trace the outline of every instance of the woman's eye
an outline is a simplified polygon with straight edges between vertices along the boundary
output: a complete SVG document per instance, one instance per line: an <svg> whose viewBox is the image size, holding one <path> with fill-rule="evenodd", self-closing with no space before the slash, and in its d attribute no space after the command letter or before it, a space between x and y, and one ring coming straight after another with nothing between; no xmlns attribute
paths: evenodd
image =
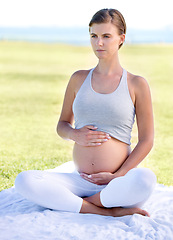
<svg viewBox="0 0 173 240"><path fill-rule="evenodd" d="M105 35L104 38L111 38L107 35Z"/></svg>
<svg viewBox="0 0 173 240"><path fill-rule="evenodd" d="M91 38L96 38L96 35L92 35Z"/></svg>

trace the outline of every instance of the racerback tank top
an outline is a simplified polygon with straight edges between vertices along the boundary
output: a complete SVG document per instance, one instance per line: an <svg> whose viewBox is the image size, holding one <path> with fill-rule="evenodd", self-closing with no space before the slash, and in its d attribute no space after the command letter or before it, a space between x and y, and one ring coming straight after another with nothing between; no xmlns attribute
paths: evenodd
<svg viewBox="0 0 173 240"><path fill-rule="evenodd" d="M108 133L112 137L130 145L131 136L132 128L134 123L135 113L135 108L130 95L127 82L127 71L123 68L123 73L120 82L118 86L114 92L108 94L104 94L96 92L92 87L91 80L94 67L89 73L79 90L74 100L73 105L73 111L74 115L75 127L77 129L81 128L87 125L92 125L98 127L96 131L102 131Z"/></svg>

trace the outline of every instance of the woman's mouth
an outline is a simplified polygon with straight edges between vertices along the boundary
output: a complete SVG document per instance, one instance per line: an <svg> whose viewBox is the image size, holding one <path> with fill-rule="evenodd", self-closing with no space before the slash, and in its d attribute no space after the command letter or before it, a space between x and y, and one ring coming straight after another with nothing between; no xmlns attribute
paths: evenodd
<svg viewBox="0 0 173 240"><path fill-rule="evenodd" d="M104 52L106 50L99 49L95 51L99 52Z"/></svg>

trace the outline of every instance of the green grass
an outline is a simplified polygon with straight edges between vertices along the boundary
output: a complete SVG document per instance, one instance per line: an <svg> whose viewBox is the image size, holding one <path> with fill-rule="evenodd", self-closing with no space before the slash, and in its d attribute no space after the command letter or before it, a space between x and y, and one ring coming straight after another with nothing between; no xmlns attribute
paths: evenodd
<svg viewBox="0 0 173 240"><path fill-rule="evenodd" d="M20 171L31 169L44 169L53 168L64 162L72 159L72 151L73 143L69 141L65 141L56 135L56 126L61 109L65 88L71 74L78 69L86 69L91 68L98 62L89 47L82 47L66 45L19 42L1 42L0 44L0 149L0 190L13 186L15 178ZM126 45L120 51L120 59L123 66L130 72L144 76L148 81L150 85L153 99L153 104L155 120L155 146L147 158L143 161L142 166L151 168L156 174L158 178L158 182L168 185L173 185L173 111L173 96L172 92L173 88L173 45ZM132 145L134 147L137 135L135 126L133 133L133 141Z"/></svg>

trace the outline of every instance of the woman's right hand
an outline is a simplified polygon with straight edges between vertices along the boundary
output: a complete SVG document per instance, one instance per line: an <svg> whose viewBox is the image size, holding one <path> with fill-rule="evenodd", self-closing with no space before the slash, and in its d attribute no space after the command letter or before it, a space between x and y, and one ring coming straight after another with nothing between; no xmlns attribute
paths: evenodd
<svg viewBox="0 0 173 240"><path fill-rule="evenodd" d="M71 139L75 141L78 144L84 146L98 146L107 141L111 138L107 133L100 131L96 131L97 129L97 127L91 125L87 125L79 129L73 129L71 133Z"/></svg>

